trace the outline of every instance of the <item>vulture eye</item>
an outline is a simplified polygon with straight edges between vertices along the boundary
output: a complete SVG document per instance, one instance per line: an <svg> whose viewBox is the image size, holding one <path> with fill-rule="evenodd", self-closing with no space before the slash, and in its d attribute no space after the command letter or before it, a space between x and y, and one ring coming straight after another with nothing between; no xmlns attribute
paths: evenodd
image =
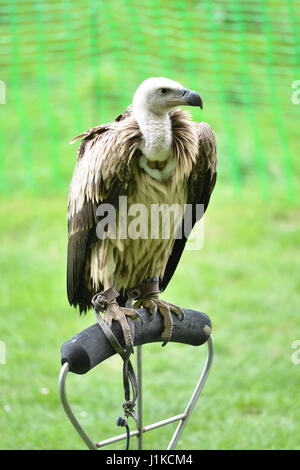
<svg viewBox="0 0 300 470"><path fill-rule="evenodd" d="M162 88L159 90L160 94L166 94L168 91L168 89L166 88Z"/></svg>

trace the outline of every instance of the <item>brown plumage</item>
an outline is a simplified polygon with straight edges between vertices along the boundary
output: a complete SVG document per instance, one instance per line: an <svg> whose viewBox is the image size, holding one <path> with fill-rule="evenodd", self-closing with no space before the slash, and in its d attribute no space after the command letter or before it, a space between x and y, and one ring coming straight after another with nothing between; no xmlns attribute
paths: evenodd
<svg viewBox="0 0 300 470"><path fill-rule="evenodd" d="M91 300L96 293L109 287L113 278L113 284L121 294L118 300L120 305L124 305L129 289L152 277L158 276L161 291L165 289L174 273L184 248L188 234L180 239L154 239L142 237L133 240L128 237L124 239L99 239L96 234L96 228L99 218L96 214L97 208L101 203L113 204L119 216L119 196L127 196L128 207L133 204L142 204L150 210L151 204L171 204L178 203L183 209L185 204L203 204L206 211L216 179L217 156L215 136L210 126L204 122L197 123L192 121L188 113L179 109L172 109L167 113L170 123L171 147L168 159L144 157L146 133L143 133L130 105L125 112L117 117L115 121L95 127L75 137L70 143L82 138L77 154L77 161L70 186L68 208L68 241L67 284L68 298L71 305L78 306L81 313L91 307ZM181 215L173 220L172 230L178 229L183 222ZM197 222L194 212L192 226ZM144 220L146 228L150 219Z"/></svg>

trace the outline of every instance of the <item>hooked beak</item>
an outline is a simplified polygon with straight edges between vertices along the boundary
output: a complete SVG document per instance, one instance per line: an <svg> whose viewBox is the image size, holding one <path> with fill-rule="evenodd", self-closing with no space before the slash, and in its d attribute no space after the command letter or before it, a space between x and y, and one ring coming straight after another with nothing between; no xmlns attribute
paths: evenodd
<svg viewBox="0 0 300 470"><path fill-rule="evenodd" d="M184 104L192 106L199 106L201 109L202 111L203 107L203 101L201 97L197 92L184 88L181 91L180 89L180 93L184 101Z"/></svg>

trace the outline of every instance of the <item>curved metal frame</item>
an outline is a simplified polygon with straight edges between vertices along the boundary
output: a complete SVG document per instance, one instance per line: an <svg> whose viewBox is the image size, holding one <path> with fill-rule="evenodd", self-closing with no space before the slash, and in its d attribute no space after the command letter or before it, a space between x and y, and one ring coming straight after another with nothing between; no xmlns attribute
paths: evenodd
<svg viewBox="0 0 300 470"><path fill-rule="evenodd" d="M208 349L207 358L198 382L184 412L169 418L143 427L142 398L142 346L136 346L136 369L139 392L137 406L137 429L130 432L130 436L136 436L137 440L137 449L142 451L143 443L143 433L176 421L180 421L168 445L167 450L174 450L191 414L208 377L213 360L214 354L214 345L212 335L207 340ZM69 369L69 365L66 361L62 366L59 377L59 394L62 405L68 418L80 436L90 450L96 450L107 445L121 440L126 439L126 433L98 442L94 443L90 438L81 425L75 415L68 401L66 391L66 380Z"/></svg>
<svg viewBox="0 0 300 470"><path fill-rule="evenodd" d="M96 450L97 448L93 442L86 433L77 419L71 407L67 398L66 391L66 381L67 375L69 371L69 365L66 361L62 367L59 376L59 396L65 412L70 421L76 430L87 446L91 450Z"/></svg>

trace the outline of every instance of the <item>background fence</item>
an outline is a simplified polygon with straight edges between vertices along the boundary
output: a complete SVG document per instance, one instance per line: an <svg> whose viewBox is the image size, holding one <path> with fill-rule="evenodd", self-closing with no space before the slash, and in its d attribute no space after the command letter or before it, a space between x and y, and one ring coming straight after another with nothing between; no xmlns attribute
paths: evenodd
<svg viewBox="0 0 300 470"><path fill-rule="evenodd" d="M299 136L300 90L300 0L259 0L245 1L223 0L204 1L184 0L79 0L75 2L68 0L0 0L0 74L2 97L0 108L0 187L3 194L30 189L41 192L66 190L75 162L76 149L67 145L74 135L97 124L114 119L131 101L133 93L140 82L150 76L168 76L199 92L204 100L204 112L193 110L193 118L209 122L216 131L219 147L219 184L229 184L237 194L248 184L265 197L276 192L294 201L300 174L300 141Z"/></svg>

